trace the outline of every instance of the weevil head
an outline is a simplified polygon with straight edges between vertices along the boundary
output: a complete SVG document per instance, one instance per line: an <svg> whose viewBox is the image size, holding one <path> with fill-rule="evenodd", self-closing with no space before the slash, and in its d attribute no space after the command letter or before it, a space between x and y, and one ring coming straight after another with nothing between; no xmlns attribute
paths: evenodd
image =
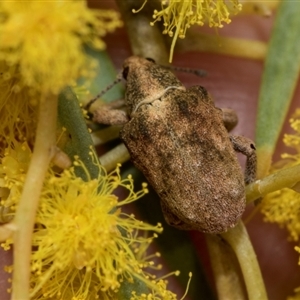
<svg viewBox="0 0 300 300"><path fill-rule="evenodd" d="M154 60L150 58L143 58L136 56L131 56L124 61L123 68L123 77L126 81L126 88L125 99L129 114L135 111L137 107L140 107L141 102L148 103L161 97L166 89L171 86L176 87L183 87L181 83L172 72L157 64L156 64Z"/></svg>

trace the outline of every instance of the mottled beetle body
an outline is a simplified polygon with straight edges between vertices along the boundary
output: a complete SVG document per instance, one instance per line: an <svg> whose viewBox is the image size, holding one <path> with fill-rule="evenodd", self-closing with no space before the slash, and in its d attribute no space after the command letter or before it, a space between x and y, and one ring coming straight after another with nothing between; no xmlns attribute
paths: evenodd
<svg viewBox="0 0 300 300"><path fill-rule="evenodd" d="M235 225L243 213L245 206L244 178L227 131L223 123L221 110L216 108L204 88L197 86L185 89L177 78L169 71L150 61L136 57L131 57L125 61L124 66L125 76L127 81L125 100L130 114L134 111L129 122L125 124L120 133L121 138L128 149L133 162L143 173L160 197L163 210L166 219L171 225L184 229L194 229L211 233L222 232Z"/></svg>
<svg viewBox="0 0 300 300"><path fill-rule="evenodd" d="M161 198L161 205L166 219L169 224L181 229L194 229L210 233L218 233L223 232L232 227L237 223L245 208L245 188L244 177L234 151L239 151L247 156L245 172L245 182L249 183L255 179L256 167L256 159L255 148L251 140L240 136L229 136L226 128L232 128L232 124L238 120L232 110L217 109L204 87L196 86L186 89L172 72L156 64L152 60L133 56L124 61L123 77L126 81L125 103L127 108L127 113L121 110L116 110L119 102L104 107L94 112L94 120L101 123L110 124L125 124L121 130L120 136L128 149L133 163L142 171L149 182Z"/></svg>

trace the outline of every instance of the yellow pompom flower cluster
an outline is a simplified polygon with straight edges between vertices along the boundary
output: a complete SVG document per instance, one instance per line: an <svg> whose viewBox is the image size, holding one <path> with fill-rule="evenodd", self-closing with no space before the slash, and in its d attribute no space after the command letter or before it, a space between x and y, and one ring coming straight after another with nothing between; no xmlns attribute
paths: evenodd
<svg viewBox="0 0 300 300"><path fill-rule="evenodd" d="M186 34L187 29L194 25L202 26L207 23L211 27L223 28L223 23L231 23L230 14L235 14L242 10L242 6L238 0L230 0L226 1L222 0L187 0L181 1L177 0L161 1L162 7L161 11L155 10L153 16L154 20L150 25L155 25L155 22L163 20L164 29L163 34L167 34L171 37L173 37L170 56L170 63L172 60L174 47L177 38L184 38Z"/></svg>
<svg viewBox="0 0 300 300"><path fill-rule="evenodd" d="M177 295L167 289L167 281L162 279L155 281L155 289L149 294L144 294L138 295L134 292L133 291L133 296L129 299L132 300L161 300L159 299L168 300L178 300ZM184 299L187 293L192 274L190 272L189 277L190 277L185 294L180 298L180 300ZM173 274L177 276L179 275L179 271L177 271Z"/></svg>
<svg viewBox="0 0 300 300"><path fill-rule="evenodd" d="M268 194L264 197L261 205L261 211L264 216L264 221L278 224L282 228L286 229L288 233L288 240L295 242L299 245L300 231L300 182L299 182L289 188L284 188ZM294 131L294 134L285 134L283 140L285 145L293 149L293 153L285 153L281 155L282 159L273 165L271 171L275 173L281 169L285 169L292 168L300 164L300 109L298 108L293 115L289 122ZM287 300L300 300L300 286L294 290L295 294L287 298ZM300 253L300 247L296 246L295 250ZM298 264L300 265L300 259Z"/></svg>
<svg viewBox="0 0 300 300"><path fill-rule="evenodd" d="M118 298L118 292L122 284L131 284L137 279L144 283L149 289L149 294L132 292L132 299L177 299L176 295L166 289L167 281L162 279L156 279L153 274L148 273L151 268L160 268L152 259L160 255L158 253L147 256L147 249L155 236L148 236L149 231L160 233L163 229L159 223L155 226L137 220L134 216L122 212L122 206L138 199L148 192L147 185L143 183L141 191L135 192L133 188L133 178L129 175L126 179L121 179L119 165L113 173L107 174L97 161L94 152L90 152L91 157L99 169L99 176L95 179L91 178L88 171L80 160L74 161L74 166L82 169L87 175L87 182L76 176L74 167L57 175L50 170L44 183L39 206L36 216L36 223L32 241L33 249L31 257L31 299L61 299L65 300L114 299ZM13 148L7 148L0 164L0 175L1 205L10 208L10 213L2 212L2 218L12 215L18 205L18 201L31 154L31 150L26 143L20 144L16 141ZM0 244L5 250L9 250L12 239ZM126 199L119 200L115 192L126 192Z"/></svg>
<svg viewBox="0 0 300 300"><path fill-rule="evenodd" d="M0 1L0 116L1 120L0 129L0 146L2 150L14 140L33 142L36 129L38 103L52 94L58 94L65 86L73 84L80 76L89 78L94 75L96 62L88 56L85 50L86 45L101 50L105 48L105 44L101 38L107 33L122 25L118 13L112 10L97 10L88 8L86 1L82 0L58 1L60 0L46 1L28 0L30 1Z"/></svg>
<svg viewBox="0 0 300 300"><path fill-rule="evenodd" d="M281 158L288 159L295 164L299 164L300 162L300 109L297 109L290 121L291 126L292 128L296 133L291 135L287 133L284 137L284 143L289 147L293 148L296 152L296 154L291 155L287 154L283 154Z"/></svg>
<svg viewBox="0 0 300 300"><path fill-rule="evenodd" d="M46 93L51 92L56 94L64 87L70 84L80 76L88 76L93 67L93 63L86 57L83 45L87 44L99 49L104 49L105 44L98 38L121 25L117 12L113 11L92 10L87 8L86 1L79 0L63 1L32 1L0 1L0 60L5 62L8 67L18 65L20 74L25 85Z"/></svg>
<svg viewBox="0 0 300 300"><path fill-rule="evenodd" d="M294 241L299 241L300 231L300 216L299 212L300 208L300 194L294 190L287 188L283 189L270 194L265 197L262 206L262 213L264 214L266 222L278 223L282 228L286 228L289 233L289 238Z"/></svg>
<svg viewBox="0 0 300 300"><path fill-rule="evenodd" d="M32 153L31 154L31 150L26 142L20 143L14 141L11 145L6 148L2 157L0 167L0 223L6 222L12 218L13 213L16 209L15 205L20 197L25 179L26 172L27 172Z"/></svg>
<svg viewBox="0 0 300 300"><path fill-rule="evenodd" d="M295 241L299 241L300 233L300 198L299 189L296 185L293 189L285 188L267 195L263 201L261 211L265 216L265 221L277 223L288 230L291 240ZM294 154L288 154L286 153L282 155L283 160L278 165L285 168L300 164L300 109L297 109L290 121L291 127L295 130L295 134L285 134L284 139L284 143L296 151Z"/></svg>
<svg viewBox="0 0 300 300"><path fill-rule="evenodd" d="M37 290L43 291L41 296L45 298L58 297L58 299L67 299L66 295L73 290L73 297L85 299L97 299L98 292L105 292L109 293L117 292L122 281L131 281L134 274L142 273L142 266L148 266L147 262L138 261L134 253L141 245L148 244L152 239L137 235L136 230L152 230L160 232L162 227L149 225L135 219L133 215L127 215L121 212L121 206L137 199L147 192L147 188L143 185L143 190L137 193L133 192L133 183L131 177L121 180L118 168L113 174L101 175L98 179L85 182L80 178L76 177L72 170L66 171L58 177L52 177L47 182L42 195L36 221L37 228L33 236L33 245L38 249L32 253L32 286L34 295ZM124 187L129 193L126 199L118 202L118 198L112 193L119 186Z"/></svg>
<svg viewBox="0 0 300 300"><path fill-rule="evenodd" d="M300 233L300 194L299 181L293 188L285 188L267 195L263 200L261 210L265 217L265 221L279 224L280 227L287 229L290 240L299 243ZM275 171L279 168L285 168L294 166L300 164L300 109L297 109L290 121L291 126L295 132L294 134L284 134L284 144L294 149L295 153L291 154L285 153L281 155L283 160L275 165L274 170ZM300 287L295 289L295 293L293 296L286 298L289 300L300 300ZM295 250L300 253L300 247L296 246ZM298 264L300 265L300 259Z"/></svg>
<svg viewBox="0 0 300 300"><path fill-rule="evenodd" d="M37 119L36 95L25 86L22 78L21 78L19 70L17 66L12 66L8 67L6 63L0 60L0 116L1 120L0 125L0 146L1 148L0 153L3 154L3 150L15 140L21 141L26 140L32 142L34 138Z"/></svg>
<svg viewBox="0 0 300 300"><path fill-rule="evenodd" d="M239 12L242 8L242 6L238 0L232 0L228 1L220 0L195 0L183 1L173 0L167 1L165 0L161 2L162 4L162 11L155 10L153 16L155 20L154 22L159 21L163 18L165 30L162 32L172 37L174 36L174 29L176 28L175 34L177 34L179 38L184 38L187 30L190 26L195 24L202 26L207 23L211 27L223 28L223 23L231 23L230 14Z"/></svg>

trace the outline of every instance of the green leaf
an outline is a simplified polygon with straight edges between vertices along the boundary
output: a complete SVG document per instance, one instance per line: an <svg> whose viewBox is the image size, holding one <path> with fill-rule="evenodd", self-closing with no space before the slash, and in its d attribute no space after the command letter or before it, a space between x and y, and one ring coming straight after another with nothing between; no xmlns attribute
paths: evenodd
<svg viewBox="0 0 300 300"><path fill-rule="evenodd" d="M122 283L118 292L118 298L121 299L127 300L131 299L132 295L132 292L135 292L137 296L138 295L145 294L149 294L150 292L149 288L147 287L145 283L133 277L132 279L133 281L134 282L130 283L127 281L126 280Z"/></svg>
<svg viewBox="0 0 300 300"><path fill-rule="evenodd" d="M61 126L66 128L68 137L63 146L63 149L72 160L76 154L81 160L89 171L92 178L98 178L99 168L92 163L92 158L89 154L91 146L94 146L84 118L83 113L78 100L71 88L67 88L59 95L58 114L59 122ZM87 47L85 50L90 57L98 62L98 65L96 69L96 75L90 83L90 92L92 95L96 95L104 89L116 79L116 71L106 52L102 51L97 51ZM108 102L115 99L119 99L123 97L123 89L121 85L116 85L105 94L102 98L103 100ZM74 168L77 175L84 179L87 179L85 174L82 168ZM85 80L81 79L78 84L79 85L83 84Z"/></svg>
<svg viewBox="0 0 300 300"><path fill-rule="evenodd" d="M97 178L99 174L99 168L92 162L92 158L89 154L93 145L93 143L84 118L83 114L82 109L79 104L78 100L71 88L65 88L59 96L58 105L58 117L59 125L67 129L66 136L67 137L63 145L63 149L72 160L76 154L84 164L89 171L91 178ZM78 176L87 181L87 177L84 171L80 168L75 167L75 171Z"/></svg>
<svg viewBox="0 0 300 300"><path fill-rule="evenodd" d="M292 98L299 75L300 59L300 41L299 37L300 23L300 1L282 1L281 5L279 6L268 50L259 98L258 113L256 127L256 144L258 152L258 173L259 177L265 175L268 171L278 138Z"/></svg>
<svg viewBox="0 0 300 300"><path fill-rule="evenodd" d="M97 51L91 48L86 48L86 52L91 58L96 60L98 63L96 70L96 75L90 83L89 88L90 94L94 96L98 94L108 86L116 79L117 73L113 64L110 59L108 55L105 51ZM115 100L120 99L124 97L124 90L123 85L117 84L104 94L101 98L102 101L109 102ZM79 84L80 86L80 81Z"/></svg>

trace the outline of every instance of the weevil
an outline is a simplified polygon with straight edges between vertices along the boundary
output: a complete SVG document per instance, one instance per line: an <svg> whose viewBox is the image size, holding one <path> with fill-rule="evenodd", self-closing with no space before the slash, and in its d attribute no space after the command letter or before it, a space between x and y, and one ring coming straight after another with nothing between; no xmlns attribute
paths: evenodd
<svg viewBox="0 0 300 300"><path fill-rule="evenodd" d="M240 136L229 135L227 131L237 119L236 114L231 110L217 108L205 88L201 86L193 86L186 89L172 72L157 64L151 59L132 56L125 60L123 68L123 77L126 81L125 103L127 111L118 110L120 102L103 107L94 112L94 120L99 123L114 124L124 124L119 134L130 154L132 162L144 175L161 199L161 205L166 221L171 225L181 229L189 230L193 229L208 233L222 233L235 226L245 209L245 184L252 182L256 175L256 159L255 146L250 139ZM236 151L242 153L247 156L244 176L236 156Z"/></svg>

